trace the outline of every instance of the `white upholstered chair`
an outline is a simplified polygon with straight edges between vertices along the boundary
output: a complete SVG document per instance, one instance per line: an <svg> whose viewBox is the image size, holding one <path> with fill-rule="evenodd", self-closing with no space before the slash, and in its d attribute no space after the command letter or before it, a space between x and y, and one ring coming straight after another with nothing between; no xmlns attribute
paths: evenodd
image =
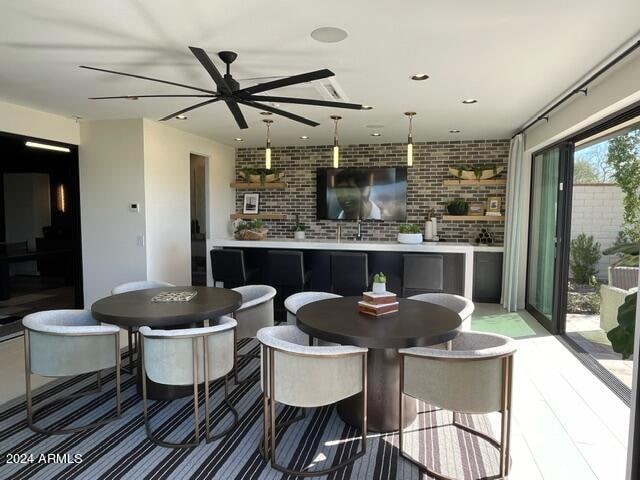
<svg viewBox="0 0 640 480"><path fill-rule="evenodd" d="M475 332L461 332L451 343L451 351L435 348L417 347L399 350L401 357L400 382L400 418L402 418L402 396L407 395L422 400L429 404L453 412L452 426L469 432L486 440L500 452L500 478L506 477L509 470L510 432L513 358L516 348L513 340L505 336ZM502 420L500 441L456 421L456 413L484 414L497 411L501 413ZM429 475L438 478L448 478L440 473L432 471L404 452L403 447L403 425L400 421L399 432L399 450L401 455L427 471Z"/></svg>
<svg viewBox="0 0 640 480"><path fill-rule="evenodd" d="M234 288L232 289L242 295L242 304L239 309L234 312L233 316L238 323L236 334L236 341L246 338L253 338L261 328L272 326L274 325L274 298L276 294L276 289L268 285L247 285ZM242 383L238 381L238 357L253 357L257 359L258 355L250 354L241 355L237 353L237 345L236 345L234 369L234 377L236 384ZM243 381L257 381L258 377L251 377Z"/></svg>
<svg viewBox="0 0 640 480"><path fill-rule="evenodd" d="M462 321L461 330L469 332L471 324L471 316L475 307L472 301L464 297L458 295L443 293L426 293L408 297L408 299L416 300L434 304L444 307L456 312L460 317Z"/></svg>
<svg viewBox="0 0 640 480"><path fill-rule="evenodd" d="M173 284L161 281L147 280L142 281L137 281L129 282L118 285L111 290L111 294L114 295L134 291L154 288L169 287L175 286ZM125 371L128 373L133 373L133 353L137 351L137 329L134 327L128 327L128 358L129 360L128 367Z"/></svg>
<svg viewBox="0 0 640 480"><path fill-rule="evenodd" d="M296 293L286 298L284 305L287 312L287 325L296 325L296 314L298 309L307 304L327 299L338 298L342 296L333 293L310 291Z"/></svg>
<svg viewBox="0 0 640 480"><path fill-rule="evenodd" d="M226 435L237 425L238 413L228 399L227 375L232 371L234 362L234 339L236 322L232 317L220 317L217 326L170 330L153 330L146 326L139 329L141 339L143 402L144 419L148 438L158 445L176 448L189 448L199 445L198 395L198 384L204 383L206 441L211 441ZM195 433L195 441L182 444L169 442L156 436L151 427L147 407L147 377L154 382L167 385L180 386L193 385L193 397ZM224 405L234 417L232 425L219 434L211 435L209 399L209 383L218 379L223 379L224 391Z"/></svg>
<svg viewBox="0 0 640 480"><path fill-rule="evenodd" d="M363 415L361 435L361 451L336 465L326 469L311 471L295 471L278 464L276 454L276 429L284 424L276 424L276 402L300 408L312 408L331 404L361 392L367 392L367 349L351 346L308 346L308 336L294 326L284 325L260 329L257 336L262 345L261 354L262 358L261 367L264 415L263 436L261 450L264 458L270 460L271 467L288 475L311 476L324 475L347 466L366 453L367 414L366 395L363 394Z"/></svg>
<svg viewBox="0 0 640 480"><path fill-rule="evenodd" d="M58 434L71 433L100 426L121 416L120 363L119 327L110 325L101 325L87 310L50 310L30 314L24 317L22 321L24 328L27 422L29 427L36 432L48 434ZM115 366L116 388L116 415L112 417L81 426L63 429L48 429L35 426L34 419L38 412L34 410L31 387L31 375L35 374L47 377L61 377L93 373L97 376L97 389L84 392L49 403L47 407L56 402L95 393L101 390L101 371Z"/></svg>

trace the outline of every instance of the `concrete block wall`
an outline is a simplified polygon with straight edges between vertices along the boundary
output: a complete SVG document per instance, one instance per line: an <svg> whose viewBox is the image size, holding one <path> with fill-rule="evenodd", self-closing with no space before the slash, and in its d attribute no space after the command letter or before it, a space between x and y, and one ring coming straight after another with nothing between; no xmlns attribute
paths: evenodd
<svg viewBox="0 0 640 480"><path fill-rule="evenodd" d="M623 224L623 194L619 186L614 184L575 184L573 188L573 195L571 233L572 240L582 233L591 235L600 243L603 250L613 245ZM598 266L598 277L602 280L607 280L607 268L617 260L617 256L602 256Z"/></svg>

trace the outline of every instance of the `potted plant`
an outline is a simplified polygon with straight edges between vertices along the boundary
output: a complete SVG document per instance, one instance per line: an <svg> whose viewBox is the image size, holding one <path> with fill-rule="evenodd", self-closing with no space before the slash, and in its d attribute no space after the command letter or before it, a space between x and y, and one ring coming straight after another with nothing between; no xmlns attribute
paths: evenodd
<svg viewBox="0 0 640 480"><path fill-rule="evenodd" d="M454 176L462 180L486 180L497 176L504 170L504 166L488 165L471 166L465 165L467 166L461 166L449 167L449 173Z"/></svg>
<svg viewBox="0 0 640 480"><path fill-rule="evenodd" d="M379 293L377 294L385 293L386 291L386 277L384 273L380 272L381 273L376 273L374 276L372 289L373 293Z"/></svg>
<svg viewBox="0 0 640 480"><path fill-rule="evenodd" d="M469 210L469 203L462 198L458 198L449 202L446 206L447 211L450 215L461 216L466 215Z"/></svg>
<svg viewBox="0 0 640 480"><path fill-rule="evenodd" d="M397 239L399 243L410 244L417 244L423 242L423 235L420 226L415 224L401 224Z"/></svg>
<svg viewBox="0 0 640 480"><path fill-rule="evenodd" d="M281 175L280 171L276 169L256 168L247 167L240 170L239 175L243 178L245 182L252 183L258 183L262 184L274 182L280 179Z"/></svg>
<svg viewBox="0 0 640 480"><path fill-rule="evenodd" d="M296 215L296 219L293 227L292 230L294 233L294 239L297 240L304 240L305 238L305 231L308 227L304 224L299 221L298 215Z"/></svg>
<svg viewBox="0 0 640 480"><path fill-rule="evenodd" d="M238 240L265 240L268 230L268 229L262 227L262 221L258 219L254 220L248 221L240 221L235 224L234 236Z"/></svg>

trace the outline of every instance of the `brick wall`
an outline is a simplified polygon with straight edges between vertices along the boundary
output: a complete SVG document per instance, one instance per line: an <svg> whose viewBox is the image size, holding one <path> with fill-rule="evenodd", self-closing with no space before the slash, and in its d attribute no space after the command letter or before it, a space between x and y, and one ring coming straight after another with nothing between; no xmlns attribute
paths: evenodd
<svg viewBox="0 0 640 480"><path fill-rule="evenodd" d="M476 165L493 164L506 166L508 159L509 140L477 140L458 142L437 142L415 143L414 148L414 165L408 169L407 222L423 224L428 208L435 209L440 220L448 200L460 197L470 201L485 201L488 196L502 196L504 206L505 186L481 186L445 187L442 182L450 177L447 167L462 164ZM260 212L287 213L287 221L264 221L271 238L293 238L291 230L297 213L301 221L310 227L306 233L308 239L335 239L337 221L316 221L316 167L332 167L331 146L288 147L272 148L272 167L283 170L288 187L284 190L256 190L260 195ZM341 146L341 167L370 167L401 166L406 164L406 145L401 143L387 144L368 144ZM439 221L439 235L447 241L467 242L474 237L481 227L486 227L495 233L495 241L502 244L504 233L504 224L496 222L445 222ZM400 222L387 221L381 222L363 222L364 240L396 240ZM264 167L264 148L239 148L236 154L236 172L246 167ZM343 238L353 238L356 230L356 222L342 222ZM243 194L251 190L236 190L236 211L242 211Z"/></svg>
<svg viewBox="0 0 640 480"><path fill-rule="evenodd" d="M596 241L600 242L602 250L612 246L616 239L619 232L622 228L624 211L623 204L623 194L619 186L614 184L580 184L573 186L571 233L572 239L583 233L593 236ZM618 260L617 255L601 257L598 267L598 277L602 280L607 280L607 268Z"/></svg>

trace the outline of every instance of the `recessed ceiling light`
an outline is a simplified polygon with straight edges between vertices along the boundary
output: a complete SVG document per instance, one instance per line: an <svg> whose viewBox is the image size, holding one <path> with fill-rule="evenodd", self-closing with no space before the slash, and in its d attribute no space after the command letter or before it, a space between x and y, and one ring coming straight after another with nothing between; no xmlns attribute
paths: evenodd
<svg viewBox="0 0 640 480"><path fill-rule="evenodd" d="M238 142L242 142L243 140L242 138L238 137L234 138L234 140Z"/></svg>
<svg viewBox="0 0 640 480"><path fill-rule="evenodd" d="M454 134L461 133L461 130L456 129L453 129L449 130L449 132L450 133Z"/></svg>
<svg viewBox="0 0 640 480"><path fill-rule="evenodd" d="M420 74L415 74L411 76L412 81L413 80L420 81L425 80L429 78L429 75L424 73L418 73Z"/></svg>
<svg viewBox="0 0 640 480"><path fill-rule="evenodd" d="M368 105L362 105L361 109L364 110L371 110L375 107Z"/></svg>
<svg viewBox="0 0 640 480"><path fill-rule="evenodd" d="M375 133L371 133L371 136L377 137L381 136L381 133L377 132L373 132Z"/></svg>
<svg viewBox="0 0 640 480"><path fill-rule="evenodd" d="M304 140L309 139L309 137L305 135L303 135L299 137L300 139Z"/></svg>
<svg viewBox="0 0 640 480"><path fill-rule="evenodd" d="M175 118L179 120L186 120L188 117L184 115L177 115Z"/></svg>
<svg viewBox="0 0 640 480"><path fill-rule="evenodd" d="M336 43L342 41L347 38L348 34L345 30L335 27L322 27L316 29L311 32L311 37L317 41L324 43Z"/></svg>
<svg viewBox="0 0 640 480"><path fill-rule="evenodd" d="M273 114L270 112L265 111L261 111L260 114L263 115L268 116Z"/></svg>
<svg viewBox="0 0 640 480"><path fill-rule="evenodd" d="M470 99L466 99L462 100L462 103L465 104L474 104L478 102L478 100L477 99L469 98Z"/></svg>

